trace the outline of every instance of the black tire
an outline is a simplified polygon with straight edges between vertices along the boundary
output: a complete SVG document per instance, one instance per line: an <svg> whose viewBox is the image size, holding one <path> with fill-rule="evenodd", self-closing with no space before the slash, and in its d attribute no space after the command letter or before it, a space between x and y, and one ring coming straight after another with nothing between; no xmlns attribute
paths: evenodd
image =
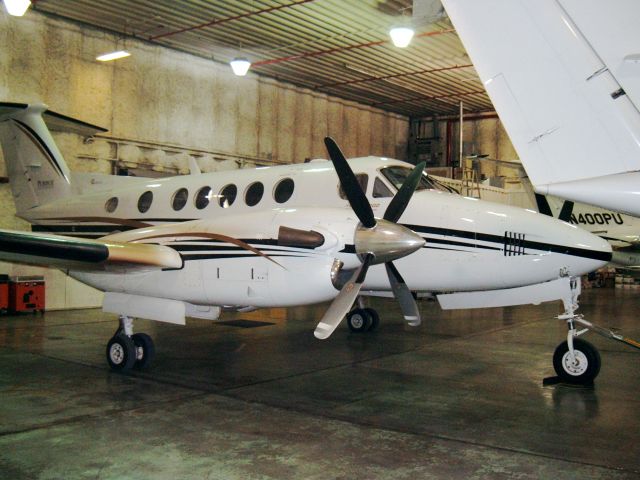
<svg viewBox="0 0 640 480"><path fill-rule="evenodd" d="M576 363L570 364L569 351L567 342L560 343L554 352L553 361L553 366L559 378L567 383L587 385L592 383L599 373L601 365L601 359L598 350L590 343L581 339L575 338L573 342L576 355Z"/></svg>
<svg viewBox="0 0 640 480"><path fill-rule="evenodd" d="M129 370L134 366L136 359L136 350L135 345L132 339L124 334L120 333L111 338L107 345L106 352L107 360L111 368L116 371L125 372Z"/></svg>
<svg viewBox="0 0 640 480"><path fill-rule="evenodd" d="M347 318L347 322L350 330L355 333L360 333L364 332L368 330L371 323L371 317L367 310L357 308L348 313Z"/></svg>
<svg viewBox="0 0 640 480"><path fill-rule="evenodd" d="M149 367L155 356L155 348L153 340L148 334L142 333L137 333L132 336L132 339L136 348L136 360L134 366L137 369L143 369Z"/></svg>
<svg viewBox="0 0 640 480"><path fill-rule="evenodd" d="M368 331L375 331L378 327L380 323L380 318L378 313L375 309L371 308L365 308L364 310L369 314L371 321L370 325L369 326Z"/></svg>

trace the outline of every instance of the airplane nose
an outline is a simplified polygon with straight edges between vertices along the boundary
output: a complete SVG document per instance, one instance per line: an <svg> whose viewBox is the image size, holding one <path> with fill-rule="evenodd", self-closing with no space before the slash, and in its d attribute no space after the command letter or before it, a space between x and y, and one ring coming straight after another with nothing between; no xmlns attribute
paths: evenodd
<svg viewBox="0 0 640 480"><path fill-rule="evenodd" d="M602 267L611 261L612 257L612 249L610 244L605 240L593 234L574 225L570 225L563 222L564 231L566 236L564 242L566 252L573 260L570 270L570 274L574 276L586 274Z"/></svg>

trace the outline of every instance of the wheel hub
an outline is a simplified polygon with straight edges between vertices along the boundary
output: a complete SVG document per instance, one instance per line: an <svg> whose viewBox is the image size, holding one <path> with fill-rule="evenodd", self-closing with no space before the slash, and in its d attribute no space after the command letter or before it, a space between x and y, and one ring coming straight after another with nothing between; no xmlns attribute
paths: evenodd
<svg viewBox="0 0 640 480"><path fill-rule="evenodd" d="M110 358L114 364L118 365L122 363L124 359L124 351L123 346L115 342L110 348L109 352Z"/></svg>
<svg viewBox="0 0 640 480"><path fill-rule="evenodd" d="M562 364L565 371L569 374L573 376L579 376L585 373L588 367L588 360L585 354L578 350L574 350L574 357L573 361L570 352L566 352L562 360Z"/></svg>
<svg viewBox="0 0 640 480"><path fill-rule="evenodd" d="M356 328L361 328L364 324L364 320L361 314L354 314L351 318L351 324Z"/></svg>

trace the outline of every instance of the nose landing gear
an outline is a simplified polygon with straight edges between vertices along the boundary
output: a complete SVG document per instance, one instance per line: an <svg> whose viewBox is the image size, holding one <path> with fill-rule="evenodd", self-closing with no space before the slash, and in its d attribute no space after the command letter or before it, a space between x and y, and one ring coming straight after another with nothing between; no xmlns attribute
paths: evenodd
<svg viewBox="0 0 640 480"><path fill-rule="evenodd" d="M640 350L640 343L622 336L608 329L596 325L584 319L583 315L574 313L578 306L578 299L581 289L579 279L571 278L569 282L570 290L563 300L565 310L564 314L558 316L558 320L566 320L568 328L567 341L562 343L556 348L553 358L553 365L559 380L566 383L586 385L590 385L600 372L601 364L601 357L595 346L588 342L577 337L591 330L604 337L624 343ZM583 330L577 330L576 323L584 326Z"/></svg>

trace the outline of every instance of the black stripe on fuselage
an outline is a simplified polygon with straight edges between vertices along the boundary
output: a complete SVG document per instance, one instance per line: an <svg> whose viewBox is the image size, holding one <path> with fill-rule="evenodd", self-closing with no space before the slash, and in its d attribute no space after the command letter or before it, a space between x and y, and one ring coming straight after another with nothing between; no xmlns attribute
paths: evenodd
<svg viewBox="0 0 640 480"><path fill-rule="evenodd" d="M577 248L564 245L558 245L528 240L524 240L522 246L527 249L557 253L585 258L609 262L612 256L611 252ZM497 235L445 228L416 225L402 225L418 233L423 233L476 240L483 241L503 245L504 239L504 235ZM432 240L427 238L427 242Z"/></svg>
<svg viewBox="0 0 640 480"><path fill-rule="evenodd" d="M191 254L181 255L183 261L199 260L220 259L243 258L260 258L255 255L250 253L242 254L234 254L231 253L227 254ZM269 257L293 257L297 258L302 257L307 257L306 255L280 254L270 254Z"/></svg>
<svg viewBox="0 0 640 480"><path fill-rule="evenodd" d="M41 225L43 224L35 225L35 224L31 226L33 232L46 232L60 234L67 234L72 236L77 233L81 234L86 233L101 233L103 236L111 233L133 230L137 227L126 226L117 224L103 225L85 225L87 224L62 225L58 224L54 225Z"/></svg>

